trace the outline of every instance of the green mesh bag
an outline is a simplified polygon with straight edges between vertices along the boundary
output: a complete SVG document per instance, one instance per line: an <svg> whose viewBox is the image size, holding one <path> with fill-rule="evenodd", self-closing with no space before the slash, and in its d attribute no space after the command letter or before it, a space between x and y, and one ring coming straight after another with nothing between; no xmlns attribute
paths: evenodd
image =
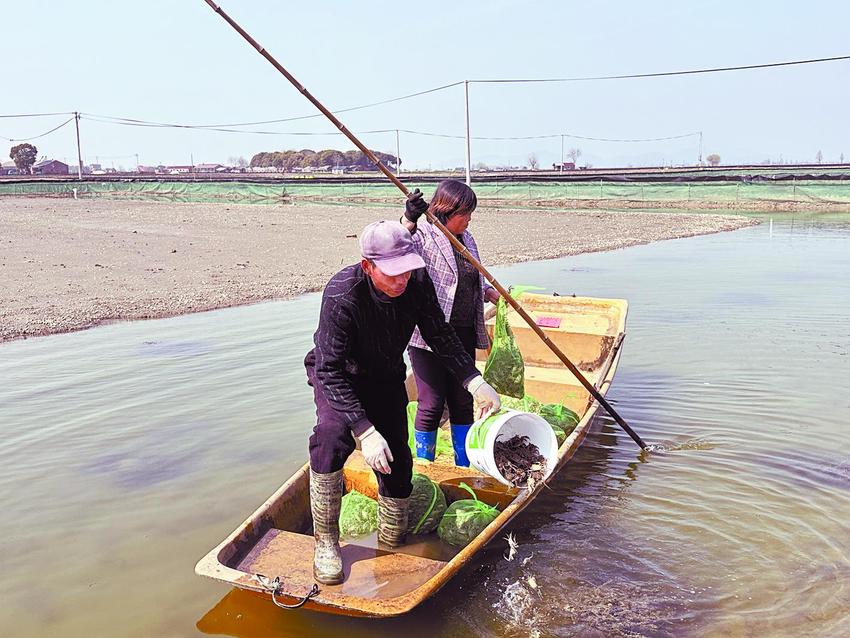
<svg viewBox="0 0 850 638"><path fill-rule="evenodd" d="M521 399L505 396L501 396L502 407L539 415L549 423L556 435L559 446L573 430L579 422L579 418L576 413L560 404L547 404L541 403L532 397L526 395Z"/></svg>
<svg viewBox="0 0 850 638"><path fill-rule="evenodd" d="M495 322L493 344L485 366L483 377L498 393L521 399L524 395L524 364L522 355L516 343L507 318L507 304L501 296L498 301Z"/></svg>
<svg viewBox="0 0 850 638"><path fill-rule="evenodd" d="M536 414L539 412L541 406L540 402L528 395L526 395L521 398L516 398L509 396L501 396L501 403L502 407L524 412L528 412Z"/></svg>
<svg viewBox="0 0 850 638"><path fill-rule="evenodd" d="M540 408L538 414L548 422L554 428L560 429L566 434L572 433L579 421L579 417L576 413L562 405L558 404L540 404Z"/></svg>
<svg viewBox="0 0 850 638"><path fill-rule="evenodd" d="M445 454L454 459L454 452L451 440L451 435L449 431L443 428L439 428L437 437L435 458ZM415 419L418 402L408 402L407 410L408 430L408 445L414 458L416 458L415 434Z"/></svg>
<svg viewBox="0 0 850 638"><path fill-rule="evenodd" d="M472 499L465 499L456 501L449 505L438 526L438 534L441 540L454 546L465 547L493 521L499 514L498 509L479 500L472 489L466 483L460 483L460 487L472 494Z"/></svg>
<svg viewBox="0 0 850 638"><path fill-rule="evenodd" d="M412 491L409 502L408 525L407 533L416 534L424 534L432 532L436 529L447 508L446 498L441 488L427 476L415 472L412 477Z"/></svg>
<svg viewBox="0 0 850 638"><path fill-rule="evenodd" d="M341 536L351 538L369 535L377 530L378 522L378 505L377 501L355 490L351 490L342 498L339 522Z"/></svg>

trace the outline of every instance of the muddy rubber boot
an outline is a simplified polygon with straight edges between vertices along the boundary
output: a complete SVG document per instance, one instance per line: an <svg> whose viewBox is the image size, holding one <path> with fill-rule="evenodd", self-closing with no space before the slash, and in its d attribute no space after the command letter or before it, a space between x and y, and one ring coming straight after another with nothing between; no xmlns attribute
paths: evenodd
<svg viewBox="0 0 850 638"><path fill-rule="evenodd" d="M342 470L328 474L315 473L311 468L310 473L310 501L313 520L315 544L313 570L315 580L322 584L330 585L342 583L344 579L343 568L339 542L339 520L343 490Z"/></svg>
<svg viewBox="0 0 850 638"><path fill-rule="evenodd" d="M378 494L379 505L378 512L378 538L379 542L393 548L403 545L408 524L409 498L396 498L388 497Z"/></svg>

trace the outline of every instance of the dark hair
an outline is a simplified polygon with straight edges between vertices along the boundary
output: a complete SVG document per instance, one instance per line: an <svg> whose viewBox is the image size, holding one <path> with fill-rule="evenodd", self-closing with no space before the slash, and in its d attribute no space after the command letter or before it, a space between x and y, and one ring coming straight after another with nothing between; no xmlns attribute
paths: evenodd
<svg viewBox="0 0 850 638"><path fill-rule="evenodd" d="M429 211L433 214L443 223L456 214L473 212L477 206L477 197L471 188L462 182L450 179L439 183L429 205Z"/></svg>

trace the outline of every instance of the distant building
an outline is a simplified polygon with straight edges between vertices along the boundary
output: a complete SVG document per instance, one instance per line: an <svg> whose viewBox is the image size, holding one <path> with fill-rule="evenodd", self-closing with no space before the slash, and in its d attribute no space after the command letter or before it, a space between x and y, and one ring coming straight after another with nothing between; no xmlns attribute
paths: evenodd
<svg viewBox="0 0 850 638"><path fill-rule="evenodd" d="M152 166L145 166L139 165L137 168L137 172L141 174L154 174L157 172L157 168Z"/></svg>
<svg viewBox="0 0 850 638"><path fill-rule="evenodd" d="M227 171L227 167L220 164L199 164L194 166L194 172L206 173L211 172L223 172Z"/></svg>
<svg viewBox="0 0 850 638"><path fill-rule="evenodd" d="M165 166L164 168L166 173L173 174L184 174L192 172L193 167L186 165L177 165L175 166Z"/></svg>
<svg viewBox="0 0 850 638"><path fill-rule="evenodd" d="M69 175L69 166L66 164L57 160L51 160L47 159L36 163L33 167L33 174L38 175Z"/></svg>
<svg viewBox="0 0 850 638"><path fill-rule="evenodd" d="M0 163L0 175L15 175L19 174L19 170L16 166L12 160Z"/></svg>
<svg viewBox="0 0 850 638"><path fill-rule="evenodd" d="M562 163L553 163L553 170L558 171L575 170L575 162L564 162Z"/></svg>

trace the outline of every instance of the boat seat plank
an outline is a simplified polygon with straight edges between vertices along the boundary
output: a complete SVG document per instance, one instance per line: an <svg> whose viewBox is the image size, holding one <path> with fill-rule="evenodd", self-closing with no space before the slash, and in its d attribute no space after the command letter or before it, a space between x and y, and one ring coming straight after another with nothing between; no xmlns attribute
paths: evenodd
<svg viewBox="0 0 850 638"><path fill-rule="evenodd" d="M361 545L354 542L343 542L341 548L346 580L340 585L322 585L320 596L327 604L357 607L353 599L384 600L395 598L415 590L446 566L446 561L435 560L419 556ZM279 577L282 583L281 593L299 598L309 591L315 581L312 572L312 560L314 548L314 540L312 536L276 529L271 529L266 532L253 549L238 565L237 570L250 574L262 574L272 579Z"/></svg>

